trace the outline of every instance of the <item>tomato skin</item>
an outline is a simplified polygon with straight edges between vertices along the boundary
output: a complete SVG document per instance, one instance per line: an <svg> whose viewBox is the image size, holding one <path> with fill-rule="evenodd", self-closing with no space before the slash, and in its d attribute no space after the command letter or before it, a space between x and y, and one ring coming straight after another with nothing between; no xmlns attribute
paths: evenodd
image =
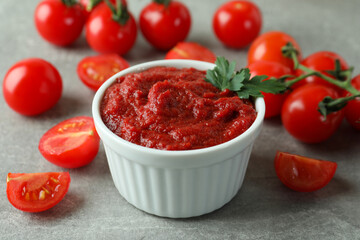
<svg viewBox="0 0 360 240"><path fill-rule="evenodd" d="M76 168L84 166L90 163L94 159L98 152L100 139L95 129L94 123L92 117L81 116L79 117L74 117L61 122L50 129L41 137L38 148L41 154L50 162L58 166L66 168Z"/></svg>
<svg viewBox="0 0 360 240"><path fill-rule="evenodd" d="M69 7L63 4L61 0L43 0L36 7L34 19L37 30L42 37L49 42L56 45L61 46L65 46L69 45L75 41L81 34L85 23L85 17L83 13L83 10L79 4Z"/></svg>
<svg viewBox="0 0 360 240"><path fill-rule="evenodd" d="M71 180L69 172L48 172L46 173L9 173L7 176L7 187L6 191L9 202L17 209L27 212L41 212L52 208L62 200L66 194L69 188Z"/></svg>
<svg viewBox="0 0 360 240"><path fill-rule="evenodd" d="M154 2L152 2L149 4L141 11L139 21L140 28L142 33L145 38L151 45L160 50L166 51L174 47L177 43L185 40L190 30L191 24L191 17L190 13L188 9L185 5L180 2L176 1L171 1L168 6Z"/></svg>
<svg viewBox="0 0 360 240"><path fill-rule="evenodd" d="M355 99L350 101L349 101L344 109L345 113L345 117L348 123L355 128L355 129L360 130L360 99L359 97ZM357 75L352 79L351 83L353 87L360 91L360 75Z"/></svg>
<svg viewBox="0 0 360 240"><path fill-rule="evenodd" d="M85 26L86 32L86 39L91 48L96 51L100 53L116 53L120 55L126 54L133 46L136 40L137 36L137 28L135 20L132 14L129 11L129 18L126 23L122 25L112 19L112 13L109 7L104 3L100 3L93 11L90 15L87 21Z"/></svg>
<svg viewBox="0 0 360 240"><path fill-rule="evenodd" d="M259 36L254 40L250 46L248 53L248 64L261 60L271 61L278 62L288 67L293 70L294 69L293 62L290 58L287 58L283 56L281 51L282 47L286 45L289 41L299 51L298 58L301 62L302 56L301 50L299 45L294 38L287 34L283 32L277 31L271 31L263 34Z"/></svg>
<svg viewBox="0 0 360 240"><path fill-rule="evenodd" d="M264 80L268 80L271 77L279 78L284 75L288 75L291 74L291 69L281 64L276 62L262 61L257 61L247 66L249 69L252 77L258 75L266 75L270 77ZM288 94L289 93L277 94L267 93L263 93L266 109L265 114L265 118L268 118L280 115L283 103Z"/></svg>
<svg viewBox="0 0 360 240"><path fill-rule="evenodd" d="M318 190L322 188L328 184L333 177L337 168L337 164L334 162L314 159L284 152L280 152L278 151L275 157L274 163L277 176L286 186L293 190L301 192L310 192Z"/></svg>
<svg viewBox="0 0 360 240"><path fill-rule="evenodd" d="M282 122L287 131L294 137L299 140L306 143L319 143L329 138L334 133L341 123L345 113L342 110L329 114L326 119L318 112L318 105L320 101L322 101L325 96L329 96L335 99L339 97L337 91L322 85L316 84L308 84L294 90L286 99L283 105L281 115Z"/></svg>
<svg viewBox="0 0 360 240"><path fill-rule="evenodd" d="M62 80L60 74L54 66L45 60L38 58L28 58L20 61L16 63L9 69L4 78L3 85L3 95L8 105L15 111L23 115L30 116L41 114L54 106L60 98L62 93Z"/></svg>
<svg viewBox="0 0 360 240"><path fill-rule="evenodd" d="M324 70L335 70L335 60L337 59L340 61L340 65L342 70L348 69L349 67L345 60L339 55L333 52L327 51L320 51L312 54L307 57L301 61L301 64L313 70L319 71L323 74L331 77L333 77ZM315 83L334 88L341 93L341 89L321 78L316 76L309 76L293 85L292 88L296 88L309 83ZM296 69L296 75L299 76L304 74L303 70Z"/></svg>
<svg viewBox="0 0 360 240"><path fill-rule="evenodd" d="M252 2L240 0L231 1L224 4L218 8L213 17L213 29L218 39L225 45L232 48L242 48L250 44L258 35L261 29L262 23L262 15L257 5Z"/></svg>
<svg viewBox="0 0 360 240"><path fill-rule="evenodd" d="M130 66L128 62L117 54L102 54L104 55L91 56L83 58L77 65L77 73L82 82L88 87L96 92L100 86L110 77L116 73Z"/></svg>
<svg viewBox="0 0 360 240"><path fill-rule="evenodd" d="M205 47L197 43L193 42L179 42L166 54L165 59L187 59L203 61L214 63L216 59L216 56L212 51Z"/></svg>

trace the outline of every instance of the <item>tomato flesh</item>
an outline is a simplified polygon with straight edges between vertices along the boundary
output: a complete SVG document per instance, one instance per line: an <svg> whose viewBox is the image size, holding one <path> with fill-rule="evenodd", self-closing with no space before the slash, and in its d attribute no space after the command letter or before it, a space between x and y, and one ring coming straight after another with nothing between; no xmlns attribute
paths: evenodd
<svg viewBox="0 0 360 240"><path fill-rule="evenodd" d="M248 67L252 76L261 75L266 75L270 77L264 80L268 80L271 77L279 78L284 75L288 75L291 74L291 69L282 64L277 62L263 61L258 61L248 65ZM265 118L268 118L280 115L282 106L284 101L288 94L286 93L281 94L263 93L266 109L265 114Z"/></svg>
<svg viewBox="0 0 360 240"><path fill-rule="evenodd" d="M301 50L299 45L293 37L283 32L277 31L270 31L259 36L254 40L250 46L248 53L248 64L261 60L271 61L278 62L288 67L292 70L294 69L293 63L292 59L284 57L281 50L283 46L285 46L290 41L298 51L298 58L300 62L302 58Z"/></svg>
<svg viewBox="0 0 360 240"><path fill-rule="evenodd" d="M7 176L7 196L10 203L17 209L28 212L40 212L51 208L57 204L63 199L67 192L71 181L70 176L68 172L48 172L46 173L9 173Z"/></svg>
<svg viewBox="0 0 360 240"><path fill-rule="evenodd" d="M322 188L330 182L334 175L337 167L337 163L329 161L319 160L302 156L297 155L278 151L275 157L275 161L274 161L276 173L281 182L288 187L296 191L305 192L309 192L318 190Z"/></svg>
<svg viewBox="0 0 360 240"><path fill-rule="evenodd" d="M79 77L84 84L91 89L95 91L109 78L116 73L130 66L128 62L117 54L102 54L104 55L92 56L86 57L79 62L77 68L77 73Z"/></svg>
<svg viewBox="0 0 360 240"><path fill-rule="evenodd" d="M39 145L39 150L44 157L50 162L61 167L68 168L75 168L84 166L90 163L94 159L98 152L100 139L96 131L92 117L81 116L68 119L56 125L45 133L40 140Z"/></svg>
<svg viewBox="0 0 360 240"><path fill-rule="evenodd" d="M165 59L189 59L203 61L214 63L216 59L216 56L212 51L205 47L197 43L193 42L180 42L166 54Z"/></svg>
<svg viewBox="0 0 360 240"><path fill-rule="evenodd" d="M236 48L242 48L250 44L258 35L261 29L262 23L262 16L260 11L256 4L252 2L248 1L237 0L235 1L230 1L222 5L215 13L213 19L213 29L218 39L225 45L229 47Z"/></svg>

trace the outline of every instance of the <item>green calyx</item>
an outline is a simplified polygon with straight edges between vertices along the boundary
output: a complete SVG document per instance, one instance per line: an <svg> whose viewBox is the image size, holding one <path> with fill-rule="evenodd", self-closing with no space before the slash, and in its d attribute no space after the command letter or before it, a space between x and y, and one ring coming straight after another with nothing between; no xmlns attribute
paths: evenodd
<svg viewBox="0 0 360 240"><path fill-rule="evenodd" d="M331 69L324 71L332 76L331 77L322 73L322 72L311 69L299 63L297 57L298 52L293 45L289 41L282 49L283 56L287 57L292 59L294 64L294 69L298 69L303 70L304 74L285 82L285 83L288 88L297 82L309 76L315 76L319 77L328 82L336 86L345 90L351 94L351 96L334 99L328 96L321 101L318 106L318 111L323 115L325 121L327 115L340 110L347 105L347 102L352 100L360 96L360 92L351 85L353 66L345 70L341 70L340 62L337 58L335 61L335 69Z"/></svg>
<svg viewBox="0 0 360 240"><path fill-rule="evenodd" d="M153 0L153 2L164 5L166 7L170 4L171 0Z"/></svg>
<svg viewBox="0 0 360 240"><path fill-rule="evenodd" d="M114 6L109 0L105 0L106 4L108 5L112 12L113 13L112 18L115 21L122 25L125 25L127 22L130 16L128 11L127 9L127 5L125 4L120 0L116 0L116 4Z"/></svg>
<svg viewBox="0 0 360 240"><path fill-rule="evenodd" d="M67 7L71 7L77 4L78 3L77 0L61 0L63 4L67 6Z"/></svg>
<svg viewBox="0 0 360 240"><path fill-rule="evenodd" d="M103 1L101 0L89 0L89 4L87 5L86 10L90 12L93 8L101 2Z"/></svg>

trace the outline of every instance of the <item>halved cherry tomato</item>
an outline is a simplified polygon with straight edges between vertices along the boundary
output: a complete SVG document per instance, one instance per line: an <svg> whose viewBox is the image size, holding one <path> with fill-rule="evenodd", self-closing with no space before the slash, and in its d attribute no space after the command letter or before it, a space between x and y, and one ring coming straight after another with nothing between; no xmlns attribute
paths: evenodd
<svg viewBox="0 0 360 240"><path fill-rule="evenodd" d="M291 74L291 69L282 64L277 62L263 61L258 61L248 65L248 67L252 76L259 75L266 75L270 77L264 80L267 80L271 77L279 78L282 76ZM265 114L265 118L267 118L275 116L280 115L282 106L284 101L288 94L286 93L281 94L263 93L266 109Z"/></svg>
<svg viewBox="0 0 360 240"><path fill-rule="evenodd" d="M318 110L318 105L327 95L335 99L339 97L338 92L332 88L317 84L308 84L294 90L286 99L283 105L281 114L282 122L287 131L294 137L299 140L308 143L318 143L327 139L337 130L343 119L344 115L343 110L331 113L325 119Z"/></svg>
<svg viewBox="0 0 360 240"><path fill-rule="evenodd" d="M70 184L71 179L68 172L47 172L43 173L9 173L7 176L7 187L6 191L9 202L17 209L28 212L40 212L51 208L57 204L63 199L67 192Z"/></svg>
<svg viewBox="0 0 360 240"><path fill-rule="evenodd" d="M61 46L65 46L70 44L74 42L81 34L85 23L85 17L83 13L83 10L79 4L75 3L65 4L66 1L58 0L42 0L36 8L35 13L35 24L37 29L39 33L44 39L53 44Z"/></svg>
<svg viewBox="0 0 360 240"><path fill-rule="evenodd" d="M110 77L116 73L130 66L128 62L117 54L105 54L103 55L91 56L83 58L78 64L77 69L77 73L79 77L84 84L91 89L95 91Z"/></svg>
<svg viewBox="0 0 360 240"><path fill-rule="evenodd" d="M349 102L348 102L344 110L345 112L345 117L346 119L355 129L360 130L360 98L357 98L353 100ZM351 83L356 89L360 91L360 75L356 75L352 80Z"/></svg>
<svg viewBox="0 0 360 240"><path fill-rule="evenodd" d="M86 39L91 48L96 51L100 53L116 53L120 55L126 54L133 46L136 40L137 36L137 28L135 20L132 14L125 8L123 13L127 12L128 16L129 16L125 23L121 24L113 19L113 13L107 5L103 2L98 5L92 12L89 17L85 25L86 33Z"/></svg>
<svg viewBox="0 0 360 240"><path fill-rule="evenodd" d="M236 48L241 48L246 46L252 42L258 35L261 29L262 23L262 16L260 11L256 4L252 2L248 1L238 0L227 2L219 7L215 13L213 19L213 29L218 39L225 45L229 47Z"/></svg>
<svg viewBox="0 0 360 240"><path fill-rule="evenodd" d="M188 9L183 3L173 0L169 1L163 0L158 0L150 3L141 11L139 21L141 31L144 36L149 43L156 48L162 50L168 50L175 46L177 43L185 40L190 30L191 24L191 17L190 13ZM165 2L170 2L166 6Z"/></svg>
<svg viewBox="0 0 360 240"><path fill-rule="evenodd" d="M344 70L349 68L345 60L339 55L333 52L327 51L321 51L312 54L302 60L301 64L309 68L314 70L319 71L323 74L331 77L331 75L325 71L328 70L335 70L335 60L337 59L339 60L341 69ZM300 87L305 84L311 83L315 83L331 87L335 89L341 93L341 89L330 83L317 76L313 75L314 76L309 76L293 85L292 88ZM299 69L295 72L299 76L305 73Z"/></svg>
<svg viewBox="0 0 360 240"><path fill-rule="evenodd" d="M45 133L40 140L39 145L39 152L50 162L61 167L68 168L75 168L84 166L90 163L94 159L98 152L100 139L96 131L92 117L81 116L68 119L56 125Z"/></svg>
<svg viewBox="0 0 360 240"><path fill-rule="evenodd" d="M303 192L309 192L321 189L330 182L334 175L338 165L334 162L315 159L297 155L278 151L275 157L275 161L274 161L276 173L281 182L288 187L296 191Z"/></svg>
<svg viewBox="0 0 360 240"><path fill-rule="evenodd" d="M248 53L248 64L261 60L272 61L278 62L283 64L293 70L294 66L293 65L293 61L289 58L284 57L281 50L283 46L285 46L290 41L298 51L298 58L300 62L302 58L301 50L299 45L294 38L287 34L283 32L277 31L270 31L259 36L254 40L250 46Z"/></svg>
<svg viewBox="0 0 360 240"><path fill-rule="evenodd" d="M51 63L39 58L28 58L30 59L25 59L18 62L11 67L6 74L3 83L3 94L7 103L14 111L27 116L31 116L43 113L54 106L60 99L62 92L62 79L58 71Z"/></svg>
<svg viewBox="0 0 360 240"><path fill-rule="evenodd" d="M195 60L206 61L212 63L214 63L216 59L216 56L212 51L205 47L197 43L193 42L180 42L166 54L165 59L190 59Z"/></svg>

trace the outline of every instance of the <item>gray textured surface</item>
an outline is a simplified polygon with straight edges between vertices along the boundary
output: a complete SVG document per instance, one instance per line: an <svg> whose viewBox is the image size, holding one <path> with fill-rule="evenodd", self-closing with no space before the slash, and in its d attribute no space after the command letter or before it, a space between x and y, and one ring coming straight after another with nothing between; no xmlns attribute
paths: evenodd
<svg viewBox="0 0 360 240"><path fill-rule="evenodd" d="M0 200L0 239L179 239L360 239L360 133L352 130L346 122L333 137L324 143L313 145L302 144L288 135L278 119L266 120L261 134L254 147L243 186L234 199L220 210L204 216L190 219L176 220L154 217L134 208L121 197L113 185L103 148L91 164L83 168L70 170L72 182L68 193L62 202L48 211L36 214L25 213L12 208L6 197L6 176L8 172L35 172L64 170L44 160L37 149L39 139L46 130L63 119L79 115L91 115L90 106L93 95L78 79L75 71L77 62L85 56L95 54L86 44L84 36L68 49L55 47L42 40L36 32L33 22L33 12L38 1L22 1L0 0L0 74L2 79L10 65L26 57L41 57L53 63L63 76L64 89L62 98L54 108L40 116L31 118L20 116L8 108L0 94ZM294 36L302 46L304 55L320 50L330 50L340 53L350 64L355 66L355 73L359 73L360 51L360 14L360 1L354 0L348 1L330 0L313 1L279 0L275 1L257 0L263 14L263 32L270 30L282 30ZM273 159L277 149L338 162L338 168L334 178L325 188L313 193L298 193L285 188L277 178L273 166ZM238 61L239 67L246 64L246 49L238 51L225 48L216 40L211 28L211 21L214 10L224 1L197 1L185 0L193 15L192 29L188 40L197 41L210 48L217 54ZM154 50L139 35L136 45L125 58L132 64L163 58L165 54ZM148 0L129 0L130 9L136 17Z"/></svg>

